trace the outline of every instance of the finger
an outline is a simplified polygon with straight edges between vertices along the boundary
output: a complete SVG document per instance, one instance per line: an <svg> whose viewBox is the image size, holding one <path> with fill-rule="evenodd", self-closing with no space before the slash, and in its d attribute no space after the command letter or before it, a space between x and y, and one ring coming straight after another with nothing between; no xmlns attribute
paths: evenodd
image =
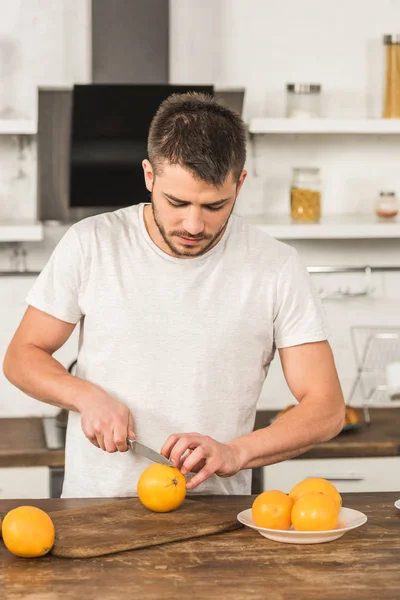
<svg viewBox="0 0 400 600"><path fill-rule="evenodd" d="M126 452L129 448L127 441L127 436L128 426L123 424L114 427L113 434L113 440L117 450L120 452Z"/></svg>
<svg viewBox="0 0 400 600"><path fill-rule="evenodd" d="M180 464L181 459L185 452L189 449L193 450L199 446L204 442L203 436L198 435L194 434L186 434L178 440L171 450L169 458L173 464L178 465Z"/></svg>
<svg viewBox="0 0 400 600"><path fill-rule="evenodd" d="M99 447L96 436L95 435L93 431L84 431L84 433L87 439L95 446L99 448Z"/></svg>
<svg viewBox="0 0 400 600"><path fill-rule="evenodd" d="M134 428L134 423L132 414L129 411L128 422L128 436L133 439L135 439Z"/></svg>
<svg viewBox="0 0 400 600"><path fill-rule="evenodd" d="M95 446L98 447L97 439L95 435L93 427L89 424L90 425L87 425L85 420L82 415L81 420L81 428L85 436L89 441L91 443Z"/></svg>
<svg viewBox="0 0 400 600"><path fill-rule="evenodd" d="M168 458L169 458L170 454L172 448L179 439L180 437L184 435L185 434L173 434L168 437L168 438L162 447L160 451L160 453Z"/></svg>
<svg viewBox="0 0 400 600"><path fill-rule="evenodd" d="M178 464L176 465L178 469L182 469L181 468L185 461L191 453L195 450L191 449L187 449L181 457Z"/></svg>
<svg viewBox="0 0 400 600"><path fill-rule="evenodd" d="M189 490L193 489L205 481L214 474L216 469L211 467L209 463L206 462L206 464L191 480L187 482L186 488Z"/></svg>
<svg viewBox="0 0 400 600"><path fill-rule="evenodd" d="M95 432L96 439L97 441L98 447L105 451L104 440L104 438L102 434L101 433L97 433Z"/></svg>
<svg viewBox="0 0 400 600"><path fill-rule="evenodd" d="M205 450L203 446L199 446L188 455L180 468L182 474L185 475L190 472L195 470L199 471L199 466L203 467L205 465L205 461L206 457Z"/></svg>
<svg viewBox="0 0 400 600"><path fill-rule="evenodd" d="M113 453L117 451L117 448L114 442L114 434L113 430L109 430L105 432L103 437L104 449L106 452Z"/></svg>

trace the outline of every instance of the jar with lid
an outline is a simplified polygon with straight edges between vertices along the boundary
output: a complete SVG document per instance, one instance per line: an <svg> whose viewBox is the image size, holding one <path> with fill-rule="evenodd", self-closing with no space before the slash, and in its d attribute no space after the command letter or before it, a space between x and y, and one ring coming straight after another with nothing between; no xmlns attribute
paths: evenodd
<svg viewBox="0 0 400 600"><path fill-rule="evenodd" d="M399 207L398 199L394 191L381 191L376 201L375 208L376 215L381 219L385 220L387 219L391 219L397 216Z"/></svg>
<svg viewBox="0 0 400 600"><path fill-rule="evenodd" d="M293 169L290 204L291 212L291 217L294 222L311 223L315 223L319 221L321 216L321 189L320 168L298 167Z"/></svg>
<svg viewBox="0 0 400 600"><path fill-rule="evenodd" d="M286 117L298 119L319 118L321 115L321 85L317 84L297 83L291 83L286 86L287 93L286 108Z"/></svg>
<svg viewBox="0 0 400 600"><path fill-rule="evenodd" d="M400 34L392 34L390 35L385 35L383 39L386 50L386 66L385 89L385 96L383 116L385 118L400 118Z"/></svg>

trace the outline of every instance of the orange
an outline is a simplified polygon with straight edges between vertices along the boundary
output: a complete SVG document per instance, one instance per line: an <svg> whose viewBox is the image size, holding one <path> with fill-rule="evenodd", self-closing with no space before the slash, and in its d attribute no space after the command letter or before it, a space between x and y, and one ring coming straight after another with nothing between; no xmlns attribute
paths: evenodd
<svg viewBox="0 0 400 600"><path fill-rule="evenodd" d="M327 480L322 478L308 478L296 484L289 493L289 495L293 500L295 502L302 496L307 493L314 492L320 492L331 497L337 505L338 510L340 510L342 503L342 498L335 486Z"/></svg>
<svg viewBox="0 0 400 600"><path fill-rule="evenodd" d="M295 530L302 531L324 531L336 529L338 520L338 512L336 503L331 497L319 492L311 492L300 497L294 504L291 515L292 523Z"/></svg>
<svg viewBox="0 0 400 600"><path fill-rule="evenodd" d="M259 527L286 530L290 528L291 524L291 512L293 505L293 501L288 495L281 491L276 490L272 490L261 493L254 501L252 507L252 516L254 523Z"/></svg>
<svg viewBox="0 0 400 600"><path fill-rule="evenodd" d="M180 506L184 500L186 495L186 480L184 475L175 467L155 463L143 471L138 481L137 488L138 497L145 507L155 512L168 512L174 510Z"/></svg>
<svg viewBox="0 0 400 600"><path fill-rule="evenodd" d="M49 515L44 511L38 508L31 506L21 506L8 512L3 520L2 527L2 536L5 544L9 551L17 556L27 558L43 556L49 552L54 543L55 532L54 525Z"/></svg>

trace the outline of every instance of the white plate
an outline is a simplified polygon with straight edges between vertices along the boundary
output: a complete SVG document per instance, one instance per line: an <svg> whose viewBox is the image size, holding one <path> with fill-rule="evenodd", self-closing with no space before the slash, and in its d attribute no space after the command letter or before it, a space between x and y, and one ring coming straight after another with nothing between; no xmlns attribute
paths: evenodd
<svg viewBox="0 0 400 600"><path fill-rule="evenodd" d="M367 521L367 516L362 512L349 508L342 507L339 514L339 527L333 530L313 532L305 531L295 531L292 526L289 530L280 530L257 527L252 520L252 512L251 508L243 511L237 515L238 521L247 526L257 531L263 536L271 540L280 542L298 544L312 544L328 542L339 538L345 534L346 532L364 525Z"/></svg>
<svg viewBox="0 0 400 600"><path fill-rule="evenodd" d="M400 500L397 500L394 505L396 508L400 510Z"/></svg>

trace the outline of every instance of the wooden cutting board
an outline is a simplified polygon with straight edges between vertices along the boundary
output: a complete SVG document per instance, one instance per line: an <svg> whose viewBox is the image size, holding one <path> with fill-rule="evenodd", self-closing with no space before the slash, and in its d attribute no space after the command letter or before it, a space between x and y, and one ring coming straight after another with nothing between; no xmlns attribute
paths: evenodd
<svg viewBox="0 0 400 600"><path fill-rule="evenodd" d="M130 498L87 507L50 513L55 526L55 542L51 552L55 556L77 558L99 556L193 538L236 529L242 526L236 519L237 510L222 502L212 506L202 501L186 499L177 510L167 513L154 513L145 508L137 498Z"/></svg>

